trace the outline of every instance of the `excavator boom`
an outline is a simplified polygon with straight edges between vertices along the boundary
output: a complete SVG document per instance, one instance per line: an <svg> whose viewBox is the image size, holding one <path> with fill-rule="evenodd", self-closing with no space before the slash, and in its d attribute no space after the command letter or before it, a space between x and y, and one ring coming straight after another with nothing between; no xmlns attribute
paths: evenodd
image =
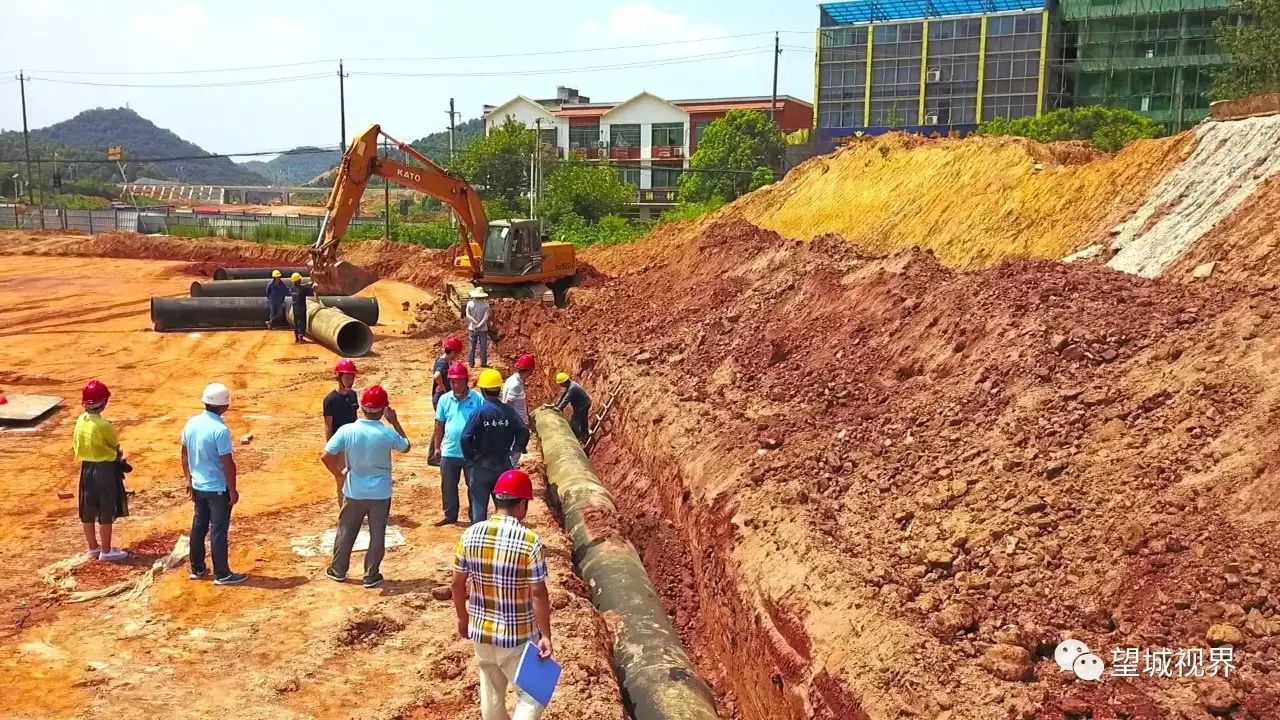
<svg viewBox="0 0 1280 720"><path fill-rule="evenodd" d="M326 294L353 294L376 281L378 276L339 259L339 245L353 218L357 216L362 195L371 177L376 176L438 199L452 209L458 220L459 239L468 260L474 280L479 280L483 275L482 257L488 220L479 195L467 182L451 174L411 146L387 135L375 123L360 134L348 148L339 166L319 236L310 250L312 278L319 292ZM422 165L416 166L378 156L378 143L382 136ZM480 257L473 252L473 244L481 249Z"/></svg>

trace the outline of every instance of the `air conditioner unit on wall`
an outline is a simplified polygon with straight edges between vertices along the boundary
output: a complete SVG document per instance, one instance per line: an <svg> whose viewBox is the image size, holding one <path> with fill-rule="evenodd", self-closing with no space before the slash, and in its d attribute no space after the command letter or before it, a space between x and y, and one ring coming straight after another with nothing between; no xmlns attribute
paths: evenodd
<svg viewBox="0 0 1280 720"><path fill-rule="evenodd" d="M927 82L936 82L940 81L940 68L928 68L926 76Z"/></svg>
<svg viewBox="0 0 1280 720"><path fill-rule="evenodd" d="M683 147L677 146L673 146L671 152L672 157L683 157Z"/></svg>
<svg viewBox="0 0 1280 720"><path fill-rule="evenodd" d="M929 113L924 116L924 125L938 125L938 115L935 113Z"/></svg>

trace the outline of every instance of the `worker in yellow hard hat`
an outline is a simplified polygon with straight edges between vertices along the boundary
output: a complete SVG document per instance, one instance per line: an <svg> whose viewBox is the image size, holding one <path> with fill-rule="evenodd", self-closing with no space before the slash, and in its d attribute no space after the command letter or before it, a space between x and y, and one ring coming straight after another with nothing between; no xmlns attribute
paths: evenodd
<svg viewBox="0 0 1280 720"><path fill-rule="evenodd" d="M475 387L480 390L485 402L469 421L462 435L462 448L467 460L473 463L472 478L469 488L470 517L473 524L487 520L489 500L498 477L512 468L511 459L513 452L526 453L529 432L524 421L516 411L499 400L503 379L500 372L486 367L479 376Z"/></svg>
<svg viewBox="0 0 1280 720"><path fill-rule="evenodd" d="M291 285L289 289L292 302L292 308L294 324L295 342L303 342L305 337L307 322L307 297L314 295L314 291L305 283L301 273L295 272L291 276Z"/></svg>
<svg viewBox="0 0 1280 720"><path fill-rule="evenodd" d="M282 275L279 270L273 270L269 283L266 288L266 295L269 307L269 317L266 323L267 329L271 329L277 322L283 320L285 299L289 294L289 288L281 279Z"/></svg>
<svg viewBox="0 0 1280 720"><path fill-rule="evenodd" d="M566 405L572 406L573 410L570 420L570 426L576 436L584 446L589 438L589 419L591 403L591 399L589 395L581 385L573 381L569 373L561 371L556 376L554 381L563 388L561 395L552 407L557 411L562 411Z"/></svg>

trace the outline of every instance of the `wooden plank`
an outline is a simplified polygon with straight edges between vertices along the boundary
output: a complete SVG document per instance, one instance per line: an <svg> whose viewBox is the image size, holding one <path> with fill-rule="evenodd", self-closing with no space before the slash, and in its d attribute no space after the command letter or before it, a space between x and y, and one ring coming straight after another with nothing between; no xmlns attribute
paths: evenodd
<svg viewBox="0 0 1280 720"><path fill-rule="evenodd" d="M62 403L62 399L57 396L6 393L3 397L8 401L0 405L0 422L29 422L51 411Z"/></svg>

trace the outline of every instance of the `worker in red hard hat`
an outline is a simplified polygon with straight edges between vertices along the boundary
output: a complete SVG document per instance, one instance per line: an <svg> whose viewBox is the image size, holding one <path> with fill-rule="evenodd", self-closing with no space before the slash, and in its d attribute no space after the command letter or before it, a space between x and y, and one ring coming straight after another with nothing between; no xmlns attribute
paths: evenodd
<svg viewBox="0 0 1280 720"><path fill-rule="evenodd" d="M534 373L536 365L534 354L525 353L518 356L514 364L515 370L504 382L500 398L502 402L512 408L528 426L526 382ZM522 453L513 449L511 455L511 463L513 467L518 466Z"/></svg>
<svg viewBox="0 0 1280 720"><path fill-rule="evenodd" d="M496 514L466 529L456 547L452 591L459 637L473 641L480 671L479 696L481 717L487 720L511 718L537 720L543 709L531 696L519 689L513 716L506 713L506 694L515 677L525 643L534 642L541 658L552 656L551 611L546 584L547 570L540 538L523 524L533 493L530 477L520 469L510 469L497 478L493 492Z"/></svg>
<svg viewBox="0 0 1280 720"><path fill-rule="evenodd" d="M441 396L450 391L450 382L447 376L450 366L460 361L463 348L463 343L461 339L455 336L448 336L443 342L443 350L441 355L436 359L433 367L432 384L432 408L437 407Z"/></svg>
<svg viewBox="0 0 1280 720"><path fill-rule="evenodd" d="M464 475L469 489L473 480L471 464L467 461L462 447L461 436L469 421L483 405L484 401L480 394L469 387L469 372L466 366L459 362L449 367L447 375L452 391L442 396L435 405L436 415L433 437L428 455L430 464L438 464L440 468L443 516L434 526L440 527L458 522L460 507L458 492L459 481Z"/></svg>
<svg viewBox="0 0 1280 720"><path fill-rule="evenodd" d="M345 582L353 547L362 524L367 519L369 530L369 548L365 555L363 584L364 588L375 588L384 580L379 568L385 552L385 533L389 515L392 492L392 451L407 453L411 445L385 390L380 385L373 385L362 393L359 404L362 418L339 429L326 443L321 460L330 471L343 495L332 563L326 571L326 576L338 582ZM390 427L380 421L385 417Z"/></svg>
<svg viewBox="0 0 1280 720"><path fill-rule="evenodd" d="M343 358L333 367L337 388L329 392L324 399L322 409L325 427L325 438L327 442L340 428L357 420L358 395L354 388L357 369L353 360ZM343 497L341 487L337 493L337 505L341 508Z"/></svg>
<svg viewBox="0 0 1280 720"><path fill-rule="evenodd" d="M111 423L101 415L109 400L111 393L105 384L97 380L91 380L82 388L82 404L85 412L77 419L73 433L73 450L81 464L78 494L78 510L87 546L88 558L118 563L128 557L127 552L112 547L113 520L128 515L127 500L124 489L122 464L124 456Z"/></svg>

